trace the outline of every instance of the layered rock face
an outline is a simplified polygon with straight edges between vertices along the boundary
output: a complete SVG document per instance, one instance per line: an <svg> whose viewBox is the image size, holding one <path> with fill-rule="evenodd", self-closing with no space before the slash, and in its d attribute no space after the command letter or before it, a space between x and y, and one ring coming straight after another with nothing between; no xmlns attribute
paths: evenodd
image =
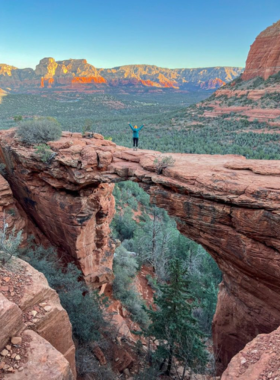
<svg viewBox="0 0 280 380"><path fill-rule="evenodd" d="M18 203L14 198L10 187L7 181L0 175L0 228L3 232L5 223L7 227L6 232L7 236L12 233L16 234L22 230L22 238L23 244L27 238L28 222L27 218L24 212L21 208Z"/></svg>
<svg viewBox="0 0 280 380"><path fill-rule="evenodd" d="M75 356L75 348L72 338L72 328L66 311L62 308L57 293L50 288L44 275L22 260L13 258L6 267L0 269L0 350L1 354L0 369L9 374L9 379L14 380L28 378L60 380L72 380L76 379Z"/></svg>
<svg viewBox="0 0 280 380"><path fill-rule="evenodd" d="M0 353L4 350L6 345L11 346L10 339L15 336L22 336L22 341L28 341L27 347L25 344L19 346L19 361L10 359L4 355L0 356L0 377L2 369L12 380L27 378L62 380L72 380L76 379L75 356L75 348L72 338L72 328L66 311L62 308L57 293L50 288L44 275L22 260L13 258L5 267L0 266ZM33 225L18 202L14 198L8 182L0 174L0 226L1 232L6 227L6 236L22 231L22 244L26 243L27 236L31 233L39 240L44 242L44 237ZM11 371L16 363L20 371ZM16 348L12 348L10 355L15 355Z"/></svg>
<svg viewBox="0 0 280 380"><path fill-rule="evenodd" d="M61 148L65 155L59 156L57 163L59 168L55 177L45 172L45 164L35 159L28 149L18 146L17 153L10 155L8 145L4 141L1 151L2 161L6 163L9 180L14 194L32 222L40 229L48 240L57 247L61 253L66 253L74 259L78 260L86 279L99 287L112 280L112 263L114 248L114 243L109 237L110 230L109 226L114 214L114 197L112 196L113 184L91 181L93 167L98 167L100 171L111 162L112 156L109 151L103 152L102 145L112 148L115 144L104 140L94 139L99 147L96 151L86 144L86 140L71 138L53 144L55 150ZM83 179L76 181L76 177L83 166L90 179L86 184ZM73 149L78 153L72 156ZM79 157L82 149L83 158Z"/></svg>
<svg viewBox="0 0 280 380"><path fill-rule="evenodd" d="M171 69L161 68L151 65L130 65L118 67L110 69L98 69L89 63L84 59L73 59L58 61L50 57L48 58L43 58L37 66L35 70L29 69L18 69L12 66L2 64L0 67L0 84L2 88L9 88L13 91L35 90L40 93L40 88L57 88L76 91L79 88L84 91L97 88L102 89L124 87L127 89L152 87L158 88L187 89L199 88L208 89L215 89L232 80L242 72L242 68L230 67L222 67L191 69ZM88 85L83 88L82 85Z"/></svg>
<svg viewBox="0 0 280 380"><path fill-rule="evenodd" d="M270 76L279 72L280 70L280 20L269 27L258 35L255 41L252 45L246 62L246 67L244 72L242 75L242 80L248 80L255 77L259 76L266 80Z"/></svg>
<svg viewBox="0 0 280 380"><path fill-rule="evenodd" d="M225 85L226 83L219 78L215 78L201 83L200 86L201 88L206 89L216 89L221 87Z"/></svg>
<svg viewBox="0 0 280 380"><path fill-rule="evenodd" d="M279 379L280 373L279 361L280 341L280 328L279 328L270 334L262 334L257 336L252 342L248 343L242 351L232 359L228 367L221 377L221 380L238 380L261 379Z"/></svg>
<svg viewBox="0 0 280 380"><path fill-rule="evenodd" d="M162 174L157 174L154 159L160 156L160 152L138 151L118 146L96 134L94 139L85 139L79 134L64 133L59 141L48 143L56 155L50 164L43 163L33 149L20 145L16 138L14 130L0 132L1 160L7 164L8 178L15 196L31 219L34 220L51 243L72 257L78 259L87 279L94 287L100 287L111 280L113 247L109 238L109 224L114 213L113 182L128 180L137 181L151 196L151 201L177 218L178 229L185 235L202 245L217 262L224 275L213 325L213 336L216 353L221 370L225 368L232 357L259 333L268 333L280 326L279 234L280 216L280 163L276 161L247 160L240 156L170 154L176 160L174 166L163 170Z"/></svg>

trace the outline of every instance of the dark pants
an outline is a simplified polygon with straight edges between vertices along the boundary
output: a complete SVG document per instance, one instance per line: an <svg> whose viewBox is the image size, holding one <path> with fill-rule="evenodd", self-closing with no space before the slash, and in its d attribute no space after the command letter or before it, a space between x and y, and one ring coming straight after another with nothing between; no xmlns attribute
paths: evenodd
<svg viewBox="0 0 280 380"><path fill-rule="evenodd" d="M138 138L133 137L133 147L138 147Z"/></svg>

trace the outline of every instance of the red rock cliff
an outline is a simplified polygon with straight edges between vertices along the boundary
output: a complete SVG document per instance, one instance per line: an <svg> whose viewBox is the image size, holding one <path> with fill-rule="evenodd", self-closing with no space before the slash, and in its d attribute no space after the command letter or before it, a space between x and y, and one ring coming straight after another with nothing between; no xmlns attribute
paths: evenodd
<svg viewBox="0 0 280 380"><path fill-rule="evenodd" d="M4 373L9 373L10 380L16 380L27 378L45 379L50 377L54 380L72 380L76 379L75 356L75 348L72 338L72 328L66 311L62 308L57 293L50 288L44 275L33 268L27 263L19 259L12 258L6 266L0 265L0 353L8 347L7 355L1 354L0 366L0 379ZM38 236L37 232L29 221L24 211L14 198L8 182L0 174L0 228L3 232L3 223L7 225L7 236L13 231L17 233L22 230L22 244L26 242L27 234L30 230ZM9 342L15 336L20 337L20 343ZM13 359L15 355L19 355L19 359ZM52 369L50 375L50 366Z"/></svg>
<svg viewBox="0 0 280 380"><path fill-rule="evenodd" d="M113 247L109 237L109 224L114 213L113 182L130 179L139 182L151 196L151 201L177 218L178 229L185 235L203 245L217 262L224 275L213 325L213 337L219 364L224 369L232 357L259 333L268 333L280 326L280 295L279 262L280 242L279 238L280 214L280 163L276 161L247 160L240 156L171 154L176 161L174 167L163 170L161 176L155 173L154 159L159 156L159 152L145 151L133 151L105 140L99 135L90 140L82 138L80 134L65 132L59 141L49 143L56 155L50 164L43 163L33 149L21 146L15 137L15 130L0 132L1 160L7 164L8 178L16 197L29 216L53 244L71 256L78 259L88 281L99 287L112 279L112 265Z"/></svg>
<svg viewBox="0 0 280 380"><path fill-rule="evenodd" d="M266 79L270 76L280 71L280 20L271 26L266 29L258 35L255 41L252 45L246 62L246 67L242 77L243 80L248 80L255 77L259 76Z"/></svg>

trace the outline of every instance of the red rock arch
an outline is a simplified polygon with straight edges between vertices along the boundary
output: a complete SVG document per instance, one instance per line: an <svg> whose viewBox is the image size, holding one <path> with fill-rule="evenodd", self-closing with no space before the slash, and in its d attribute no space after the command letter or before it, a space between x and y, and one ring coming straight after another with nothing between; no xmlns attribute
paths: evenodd
<svg viewBox="0 0 280 380"><path fill-rule="evenodd" d="M83 139L80 134L64 132L61 140L49 144L57 154L49 164L42 163L32 149L21 146L17 141L13 130L0 132L0 159L6 163L9 181L15 197L26 212L52 244L79 260L87 281L98 287L112 279L112 261L114 246L109 237L109 226L114 213L114 199L112 195L114 182L127 179L137 181L151 196L151 201L158 206L166 209L171 216L175 216L180 232L203 246L217 262L223 273L223 282L220 288L217 310L213 322L213 339L221 368L225 368L231 358L258 334L270 332L280 326L280 242L279 237L280 215L280 162L270 161L247 160L240 156L220 156L171 154L176 161L174 167L164 169L162 175L155 174L154 159L161 153L141 150L137 152L118 146L96 134L93 139Z"/></svg>

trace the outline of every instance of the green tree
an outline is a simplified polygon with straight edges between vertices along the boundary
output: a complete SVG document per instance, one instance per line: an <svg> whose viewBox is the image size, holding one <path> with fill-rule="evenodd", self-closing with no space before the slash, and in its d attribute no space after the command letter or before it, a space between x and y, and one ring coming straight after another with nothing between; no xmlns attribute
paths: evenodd
<svg viewBox="0 0 280 380"><path fill-rule="evenodd" d="M203 335L197 325L197 321L193 316L193 311L196 305L192 295L189 290L190 284L187 271L178 258L171 261L170 270L170 278L169 283L159 285L159 293L154 299L157 310L150 308L148 312L151 322L145 334L158 342L155 357L160 363L160 370L167 364L165 373L169 376L173 365L174 357L184 365L185 370L189 367L196 371L203 369L207 361L207 355L201 340Z"/></svg>
<svg viewBox="0 0 280 380"><path fill-rule="evenodd" d="M82 134L85 135L85 133L91 131L93 122L91 119L86 119L83 126L82 130Z"/></svg>

